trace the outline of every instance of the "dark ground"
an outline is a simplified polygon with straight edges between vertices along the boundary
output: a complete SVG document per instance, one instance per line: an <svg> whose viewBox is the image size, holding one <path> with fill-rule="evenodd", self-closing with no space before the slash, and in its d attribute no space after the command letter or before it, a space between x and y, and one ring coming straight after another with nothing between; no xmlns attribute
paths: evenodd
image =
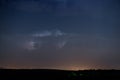
<svg viewBox="0 0 120 80"><path fill-rule="evenodd" d="M84 70L76 71L60 70L44 69L0 69L0 80L120 80L120 70Z"/></svg>

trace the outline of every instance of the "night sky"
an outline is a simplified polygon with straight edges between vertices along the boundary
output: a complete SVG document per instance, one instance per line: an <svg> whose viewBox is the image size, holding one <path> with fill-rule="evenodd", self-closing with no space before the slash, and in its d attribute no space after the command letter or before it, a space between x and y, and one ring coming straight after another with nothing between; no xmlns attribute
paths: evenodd
<svg viewBox="0 0 120 80"><path fill-rule="evenodd" d="M36 68L41 69L65 69L69 70L88 69L120 69L120 0L0 0L0 67L5 68L23 68L32 69Z"/></svg>

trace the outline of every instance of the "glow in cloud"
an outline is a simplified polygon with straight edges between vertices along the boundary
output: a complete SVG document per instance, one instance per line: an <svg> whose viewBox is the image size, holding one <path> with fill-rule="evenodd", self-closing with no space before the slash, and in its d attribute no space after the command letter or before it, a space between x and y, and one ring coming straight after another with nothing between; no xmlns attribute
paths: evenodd
<svg viewBox="0 0 120 80"><path fill-rule="evenodd" d="M47 37L52 35L53 34L49 31L43 31L43 32L32 35L35 37Z"/></svg>
<svg viewBox="0 0 120 80"><path fill-rule="evenodd" d="M63 31L57 30L56 30L54 35L57 37L60 36L64 35L66 33L61 32Z"/></svg>
<svg viewBox="0 0 120 80"><path fill-rule="evenodd" d="M67 41L62 41L58 43L58 48L62 48L66 45Z"/></svg>
<svg viewBox="0 0 120 80"><path fill-rule="evenodd" d="M44 31L39 33L33 34L33 37L45 37L52 36L57 37L65 35L65 33L59 30L54 30L56 31Z"/></svg>
<svg viewBox="0 0 120 80"><path fill-rule="evenodd" d="M27 50L32 50L37 49L35 47L35 43L37 43L33 41L29 41L24 43L24 48L29 49Z"/></svg>
<svg viewBox="0 0 120 80"><path fill-rule="evenodd" d="M47 30L40 32L32 35L32 37L33 37L35 42L37 43L35 44L39 46L35 48L39 48L45 45L43 44L50 41L50 45L52 42L54 46L55 43L56 47L61 48L62 48L66 45L67 41L66 41L65 37L61 37L67 34L65 33L60 30ZM46 39L42 37L51 37L49 41L48 38ZM52 41L51 39L52 37ZM59 37L59 38L58 39L58 37ZM55 40L55 41L54 42L54 40ZM49 43L48 42L48 44L49 44Z"/></svg>

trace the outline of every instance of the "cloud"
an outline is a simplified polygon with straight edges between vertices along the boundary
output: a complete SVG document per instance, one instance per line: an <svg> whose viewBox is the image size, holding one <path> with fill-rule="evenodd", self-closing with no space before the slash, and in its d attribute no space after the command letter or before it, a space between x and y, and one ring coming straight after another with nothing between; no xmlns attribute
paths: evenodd
<svg viewBox="0 0 120 80"><path fill-rule="evenodd" d="M41 46L52 46L58 48L63 48L67 42L65 36L65 35L68 36L66 35L67 33L60 31L62 30L56 29L58 30L45 30L38 33L33 34L32 37L33 37L35 42L36 42L36 45L43 47ZM38 44L41 43L40 45ZM39 48L41 47L36 47ZM46 38L45 39L45 37L46 37ZM47 42L47 45L46 44Z"/></svg>
<svg viewBox="0 0 120 80"><path fill-rule="evenodd" d="M23 46L25 49L31 50L35 50L36 49L35 44L37 42L31 41L27 41L29 42L25 42Z"/></svg>
<svg viewBox="0 0 120 80"><path fill-rule="evenodd" d="M55 30L51 31L46 30L44 31L43 31L39 33L33 34L33 37L47 37L52 36L57 37L65 35L65 33L60 30L57 30L53 31Z"/></svg>
<svg viewBox="0 0 120 80"><path fill-rule="evenodd" d="M62 48L66 45L67 41L62 41L58 43L58 48Z"/></svg>
<svg viewBox="0 0 120 80"><path fill-rule="evenodd" d="M56 37L65 35L65 33L59 30L55 30L55 33L53 35L57 36Z"/></svg>
<svg viewBox="0 0 120 80"><path fill-rule="evenodd" d="M47 37L52 35L53 34L49 31L44 31L39 33L33 34L33 37Z"/></svg>

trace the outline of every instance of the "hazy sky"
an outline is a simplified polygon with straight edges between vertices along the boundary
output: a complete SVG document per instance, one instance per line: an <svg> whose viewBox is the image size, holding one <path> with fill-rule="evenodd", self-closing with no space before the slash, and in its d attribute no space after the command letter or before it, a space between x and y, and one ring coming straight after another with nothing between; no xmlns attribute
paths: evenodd
<svg viewBox="0 0 120 80"><path fill-rule="evenodd" d="M0 0L0 67L11 68L28 68L61 69L88 69L92 68L99 69L99 68L104 69L120 69L120 1L118 0Z"/></svg>

